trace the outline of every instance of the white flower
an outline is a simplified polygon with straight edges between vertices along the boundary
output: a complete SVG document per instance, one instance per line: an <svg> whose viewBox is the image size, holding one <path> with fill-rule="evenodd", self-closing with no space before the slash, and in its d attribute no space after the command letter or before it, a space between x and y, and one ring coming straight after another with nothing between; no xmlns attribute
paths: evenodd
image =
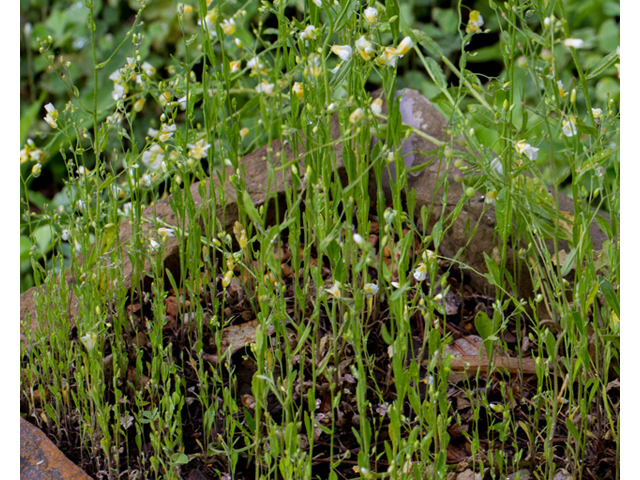
<svg viewBox="0 0 640 480"><path fill-rule="evenodd" d="M94 332L90 332L80 338L81 341L85 347L89 352L93 350L97 341L97 336Z"/></svg>
<svg viewBox="0 0 640 480"><path fill-rule="evenodd" d="M147 76L151 76L155 74L156 70L151 64L145 61L141 66L141 68L143 71Z"/></svg>
<svg viewBox="0 0 640 480"><path fill-rule="evenodd" d="M349 117L349 119L350 123L354 124L360 121L364 118L364 112L362 108L357 108L357 109L353 111Z"/></svg>
<svg viewBox="0 0 640 480"><path fill-rule="evenodd" d="M112 92L112 98L117 101L118 100L123 97L123 96L125 92L125 86L120 83L114 83L114 88Z"/></svg>
<svg viewBox="0 0 640 480"><path fill-rule="evenodd" d="M243 140L247 137L249 133L249 129L245 127L241 129L240 129L239 133L241 137Z"/></svg>
<svg viewBox="0 0 640 480"><path fill-rule="evenodd" d="M400 56L402 56L409 52L414 46L414 43L411 37L405 37L401 42L396 49L396 54Z"/></svg>
<svg viewBox="0 0 640 480"><path fill-rule="evenodd" d="M76 205L77 210L79 211L83 211L85 207L85 205L83 201L81 200L77 200Z"/></svg>
<svg viewBox="0 0 640 480"><path fill-rule="evenodd" d="M158 252L160 248L160 244L156 241L154 239L150 239L149 242L149 246L152 253Z"/></svg>
<svg viewBox="0 0 640 480"><path fill-rule="evenodd" d="M234 73L240 71L241 67L241 60L234 60L236 61L231 61L229 65L230 67L230 73Z"/></svg>
<svg viewBox="0 0 640 480"><path fill-rule="evenodd" d="M538 152L539 148L532 147L531 145L527 143L523 140L520 141L515 144L515 150L521 155L525 155L531 160L536 160L538 156Z"/></svg>
<svg viewBox="0 0 640 480"><path fill-rule="evenodd" d="M247 61L247 67L252 69L255 73L255 71L259 71L264 69L264 64L260 61L259 57L255 57Z"/></svg>
<svg viewBox="0 0 640 480"><path fill-rule="evenodd" d="M563 84L562 80L558 80L557 83L558 88L561 99L567 96L567 94L564 90Z"/></svg>
<svg viewBox="0 0 640 480"><path fill-rule="evenodd" d="M355 243L359 246L362 246L364 243L364 239L360 234L356 233L354 234L353 235L353 239Z"/></svg>
<svg viewBox="0 0 640 480"><path fill-rule="evenodd" d="M336 74L340 69L342 66L344 62L340 62L336 67L334 67L331 71L332 74Z"/></svg>
<svg viewBox="0 0 640 480"><path fill-rule="evenodd" d="M142 183L145 188L149 188L150 187L152 182L151 179L150 175L147 173L146 173L142 175L141 181Z"/></svg>
<svg viewBox="0 0 640 480"><path fill-rule="evenodd" d="M127 415L120 418L120 423L124 429L128 429L133 424L134 418L134 417L130 415Z"/></svg>
<svg viewBox="0 0 640 480"><path fill-rule="evenodd" d="M425 249L425 250L422 255L423 260L430 262L434 261L438 258L435 252L429 249Z"/></svg>
<svg viewBox="0 0 640 480"><path fill-rule="evenodd" d="M400 288L400 286L399 282L392 281L390 284L392 284L390 285L397 289L398 288Z"/></svg>
<svg viewBox="0 0 640 480"><path fill-rule="evenodd" d="M322 6L322 0L313 0L313 3L319 8L323 7Z"/></svg>
<svg viewBox="0 0 640 480"><path fill-rule="evenodd" d="M129 215L130 210L131 212L133 207L131 202L125 202L127 203L123 204L123 211L125 215Z"/></svg>
<svg viewBox="0 0 640 480"><path fill-rule="evenodd" d="M562 131L565 136L570 137L571 137L577 134L577 127L575 123L575 117L571 116L567 119L563 120L562 127Z"/></svg>
<svg viewBox="0 0 640 480"><path fill-rule="evenodd" d="M269 82L263 80L261 83L256 86L256 92L260 93L264 93L269 96L273 95L273 93L275 85L272 83L267 83Z"/></svg>
<svg viewBox="0 0 640 480"><path fill-rule="evenodd" d="M193 7L190 5L186 5L182 3L178 3L177 8L177 10L178 14L182 15L183 14L187 14L193 12Z"/></svg>
<svg viewBox="0 0 640 480"><path fill-rule="evenodd" d="M159 133L160 132L156 129L149 127L147 134L151 137L156 137Z"/></svg>
<svg viewBox="0 0 640 480"><path fill-rule="evenodd" d="M393 68L396 66L398 55L396 49L391 47L385 47L382 55L378 57L378 59L381 65Z"/></svg>
<svg viewBox="0 0 640 480"><path fill-rule="evenodd" d="M336 281L332 287L325 291L336 298L340 298L341 294L340 293L340 285L341 287L341 283Z"/></svg>
<svg viewBox="0 0 640 480"><path fill-rule="evenodd" d="M31 172L34 178L38 178L39 177L41 173L42 167L40 163L37 163L33 165L32 170Z"/></svg>
<svg viewBox="0 0 640 480"><path fill-rule="evenodd" d="M293 93L300 99L304 98L303 97L303 86L302 84L298 82L294 82L294 84L292 88Z"/></svg>
<svg viewBox="0 0 640 480"><path fill-rule="evenodd" d="M371 107L372 112L376 115L380 115L382 112L382 100L381 98L377 98L372 102Z"/></svg>
<svg viewBox="0 0 640 480"><path fill-rule="evenodd" d="M170 228L163 227L159 227L161 228L158 228L158 234L162 237L174 237L175 235L174 230Z"/></svg>
<svg viewBox="0 0 640 480"><path fill-rule="evenodd" d="M31 150L29 154L31 158L32 159L37 162L40 162L41 157L44 155L43 151L39 149L35 148L36 149Z"/></svg>
<svg viewBox="0 0 640 480"><path fill-rule="evenodd" d="M602 109L598 108L592 108L592 112L594 119L597 119L601 117L602 115Z"/></svg>
<svg viewBox="0 0 640 480"><path fill-rule="evenodd" d="M373 283L367 283L363 286L363 290L367 298L370 298L374 296L378 293L379 289L378 285Z"/></svg>
<svg viewBox="0 0 640 480"><path fill-rule="evenodd" d="M120 69L119 69L111 73L109 77L109 79L115 82L118 82L123 80L122 70Z"/></svg>
<svg viewBox="0 0 640 480"><path fill-rule="evenodd" d="M243 44L241 40L240 39L236 37L234 40L235 44L240 48L243 48Z"/></svg>
<svg viewBox="0 0 640 480"><path fill-rule="evenodd" d="M331 103L327 108L328 112L332 113L333 112L337 109L337 107L336 103Z"/></svg>
<svg viewBox="0 0 640 480"><path fill-rule="evenodd" d="M348 61L351 57L352 53L352 49L350 46L346 45L334 45L331 47L331 51L335 54L339 56L343 61Z"/></svg>
<svg viewBox="0 0 640 480"><path fill-rule="evenodd" d="M481 28L484 24L483 18L477 10L472 10L469 15L469 20L466 29L466 33L475 33L479 32Z"/></svg>
<svg viewBox="0 0 640 480"><path fill-rule="evenodd" d="M71 233L69 229L63 229L61 233L61 239L64 241L68 241L70 234Z"/></svg>
<svg viewBox="0 0 640 480"><path fill-rule="evenodd" d="M314 25L310 25L305 28L303 32L300 33L300 37L302 40L311 39L315 39L317 34L317 30L315 26Z"/></svg>
<svg viewBox="0 0 640 480"><path fill-rule="evenodd" d="M159 144L155 144L142 154L142 161L149 170L155 171L159 169L164 158L164 150Z"/></svg>
<svg viewBox="0 0 640 480"><path fill-rule="evenodd" d="M207 157L207 150L212 146L208 143L205 143L205 139L201 139L194 144L188 144L190 151L190 156L196 159L201 159Z"/></svg>
<svg viewBox="0 0 640 480"><path fill-rule="evenodd" d="M414 278L418 281L422 281L426 279L427 275L427 265L424 263L420 263L413 273Z"/></svg>
<svg viewBox="0 0 640 480"><path fill-rule="evenodd" d="M583 47L585 42L581 39L568 38L564 40L564 45L568 47L572 47L576 49L584 48Z"/></svg>
<svg viewBox="0 0 640 480"><path fill-rule="evenodd" d="M58 111L57 110L52 103L50 103L44 106L47 112L47 114L44 118L45 121L53 128L57 128Z"/></svg>
<svg viewBox="0 0 640 480"><path fill-rule="evenodd" d="M139 98L135 103L133 107L133 108L136 112L140 112L143 108L146 102L147 101L143 98Z"/></svg>
<svg viewBox="0 0 640 480"><path fill-rule="evenodd" d="M25 148L24 148L20 150L20 164L26 163L26 162L30 161L31 157L31 152Z"/></svg>
<svg viewBox="0 0 640 480"><path fill-rule="evenodd" d="M160 142L165 142L171 138L176 129L177 128L175 124L170 125L166 124L163 124L161 128L161 133L159 137Z"/></svg>
<svg viewBox="0 0 640 480"><path fill-rule="evenodd" d="M364 10L363 14L366 21L371 25L375 25L378 21L379 14L378 10L374 7L369 7Z"/></svg>
<svg viewBox="0 0 640 480"><path fill-rule="evenodd" d="M356 48L358 52L365 61L370 60L374 54L374 49L373 51L372 44L362 35L355 43Z"/></svg>
<svg viewBox="0 0 640 480"><path fill-rule="evenodd" d="M218 15L216 10L214 9L215 10L208 11L206 16L205 17L205 24L207 29L212 35L215 34L215 22L217 18Z"/></svg>
<svg viewBox="0 0 640 480"><path fill-rule="evenodd" d="M231 19L226 19L222 21L220 25L223 31L226 35L232 35L235 33L236 29L236 25L235 21L232 17Z"/></svg>
<svg viewBox="0 0 640 480"><path fill-rule="evenodd" d="M550 26L552 22L550 17L545 17L544 22L543 22L546 27L548 27Z"/></svg>
<svg viewBox="0 0 640 480"><path fill-rule="evenodd" d="M74 244L75 252L80 254L82 247L78 240L76 239L74 239Z"/></svg>
<svg viewBox="0 0 640 480"><path fill-rule="evenodd" d="M443 297L442 293L439 293L433 297L434 301L439 302L441 301Z"/></svg>
<svg viewBox="0 0 640 480"><path fill-rule="evenodd" d="M184 110L186 109L187 103L187 96L185 95L177 100L181 109Z"/></svg>

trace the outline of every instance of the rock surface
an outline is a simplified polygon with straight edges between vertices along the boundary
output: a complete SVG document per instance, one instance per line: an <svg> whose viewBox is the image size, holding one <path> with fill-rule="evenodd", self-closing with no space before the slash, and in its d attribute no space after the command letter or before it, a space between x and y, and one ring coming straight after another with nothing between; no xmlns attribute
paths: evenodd
<svg viewBox="0 0 640 480"><path fill-rule="evenodd" d="M90 477L68 459L45 435L41 430L20 418L20 479L25 480L90 480Z"/></svg>

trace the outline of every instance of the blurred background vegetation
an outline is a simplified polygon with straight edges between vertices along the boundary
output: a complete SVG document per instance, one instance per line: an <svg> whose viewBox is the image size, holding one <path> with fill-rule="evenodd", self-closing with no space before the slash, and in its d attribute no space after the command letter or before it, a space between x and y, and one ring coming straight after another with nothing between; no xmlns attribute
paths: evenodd
<svg viewBox="0 0 640 480"><path fill-rule="evenodd" d="M44 105L52 102L61 112L73 97L72 90L76 88L84 104L93 105L93 59L87 9L82 1L50 0L20 0L21 37L20 42L20 103L21 107L20 144L22 149L29 138L44 154L42 173L37 179L30 176L32 162L21 164L21 270L20 274L21 292L34 285L33 258L40 258L40 265L49 270L54 268L54 252L61 250L67 262L71 254L69 244L58 240L61 230L70 217L72 192L68 191L67 181L71 168L60 153L60 149L69 147L70 138L88 148L90 140L76 137L69 131L51 130L44 121ZM458 2L439 0L407 0L400 2L402 22L410 28L420 30L436 41L455 66L459 62L461 51L460 19L465 24L470 10L479 10L484 17L486 32L474 36L465 49L469 53L466 66L489 90L502 84L499 79L503 69L498 21L489 5L490 0L463 0L458 10ZM184 25L180 24L177 9L178 2L171 0L149 1L142 15L144 40L139 47L141 62L147 61L156 68L156 81L173 79L183 68L185 60L185 43L199 32L196 0L182 0L194 7L194 13L184 16ZM565 5L573 37L584 39L586 46L578 53L586 71L619 46L619 0L566 0ZM139 2L132 0L94 0L96 15L96 55L98 63L107 60L121 43L134 23ZM146 107L136 114L135 122L123 126L124 134L110 135L101 158L106 169L116 174L121 171L125 150L135 145L142 151L149 127L159 129L162 110L156 102L148 102ZM237 36L247 45L255 45L261 51L269 39L269 27L277 27L276 19L259 13L260 1L228 1L223 4L224 11L245 10L244 25L238 25ZM133 49L130 39L117 52L106 67L99 70L98 107L100 122L113 113L116 102L112 97L113 83L108 76L125 64ZM417 89L441 107L438 88L432 83L415 54L411 54L399 67L397 86ZM561 189L572 182L562 156L548 157L550 137L542 131L527 140L541 148L537 163L548 182L554 179ZM605 109L609 98L619 103L619 71L613 66L589 85L593 106ZM558 69L568 92L576 80L568 50L556 51ZM535 107L541 99L535 83L523 81L516 98ZM498 133L470 115L480 141L489 147L496 141ZM302 18L305 0L288 1L287 11L290 17ZM91 117L74 101L78 111L78 128L91 127ZM267 142L266 132L259 138L250 137L244 144L248 152ZM189 65L198 82L202 77L202 68L197 59ZM452 90L457 87L457 78L442 64ZM88 150L84 156L85 168L93 169L95 161ZM44 53L40 53L41 41L50 36L53 42ZM382 86L373 74L368 86L372 91ZM253 29L263 22L261 39L256 40ZM532 29L540 28L538 16L530 16ZM238 96L238 110L251 96ZM252 127L251 115L245 115L243 126ZM49 66L49 60L58 66L61 77ZM553 3L547 0L533 0L532 5ZM581 187L590 189L590 181L586 176ZM607 175L615 182L616 172L608 171ZM196 107L195 122L203 120ZM26 211L31 211L31 223L25 220ZM204 171L211 169L204 159ZM519 71L524 78L526 65Z"/></svg>

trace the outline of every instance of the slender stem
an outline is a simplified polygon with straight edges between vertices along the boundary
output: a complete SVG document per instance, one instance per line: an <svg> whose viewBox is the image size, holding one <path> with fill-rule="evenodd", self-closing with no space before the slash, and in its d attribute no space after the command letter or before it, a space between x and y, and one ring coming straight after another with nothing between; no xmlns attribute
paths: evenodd
<svg viewBox="0 0 640 480"><path fill-rule="evenodd" d="M91 32L91 36L92 56L94 68L93 69L94 79L93 91L93 108L92 112L94 133L93 144L93 148L96 159L96 167L99 163L99 157L100 157L98 141L98 120L97 116L98 84L98 69L95 38L95 29L96 27L94 19L94 4L93 0L88 0L87 4L89 8L89 28Z"/></svg>

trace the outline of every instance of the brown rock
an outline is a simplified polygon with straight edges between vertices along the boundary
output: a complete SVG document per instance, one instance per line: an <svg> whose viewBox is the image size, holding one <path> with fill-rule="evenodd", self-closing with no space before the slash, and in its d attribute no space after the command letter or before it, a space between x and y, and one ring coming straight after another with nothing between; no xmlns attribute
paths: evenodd
<svg viewBox="0 0 640 480"><path fill-rule="evenodd" d="M483 217L484 202L477 194L464 207L457 219L445 233L439 248L439 254L448 258L454 258L472 268L464 270L465 279L476 289L487 294L493 294L494 290L483 275L488 271L485 263L484 252L491 257L495 246L499 244L494 225L490 219L495 219L494 207L490 207ZM439 162L438 158L417 153L438 150L437 145L413 133L402 145L403 158L407 168L423 164L433 159L433 163L417 174L408 174L407 187L416 191L416 216L424 205L429 211L429 231L442 215L444 208L444 219L450 215L464 194L462 183L455 182L453 177L457 170L447 171L445 162ZM400 111L403 122L421 130L438 140L445 140L448 122L425 97L415 90L406 89L396 93L403 95L400 105ZM530 298L533 289L528 270L521 265L518 269L518 298ZM590 234L594 249L600 250L607 237L594 222ZM387 202L392 197L389 185L389 177L395 178L395 166L391 163L389 171L383 177L383 188ZM573 200L560 192L558 200L561 211L573 213ZM507 253L507 270L514 272L513 253L509 247ZM447 204L442 203L443 181L448 181ZM472 231L478 225L471 242L467 233L467 223ZM567 242L559 242L558 248L570 251ZM553 253L553 242L547 241L547 247ZM379 90L371 94L375 98L383 93ZM383 112L386 112L386 101L383 101ZM375 188L375 179L369 182ZM376 192L370 190L372 197Z"/></svg>
<svg viewBox="0 0 640 480"><path fill-rule="evenodd" d="M25 480L90 480L90 477L74 464L37 428L20 417L20 479Z"/></svg>

